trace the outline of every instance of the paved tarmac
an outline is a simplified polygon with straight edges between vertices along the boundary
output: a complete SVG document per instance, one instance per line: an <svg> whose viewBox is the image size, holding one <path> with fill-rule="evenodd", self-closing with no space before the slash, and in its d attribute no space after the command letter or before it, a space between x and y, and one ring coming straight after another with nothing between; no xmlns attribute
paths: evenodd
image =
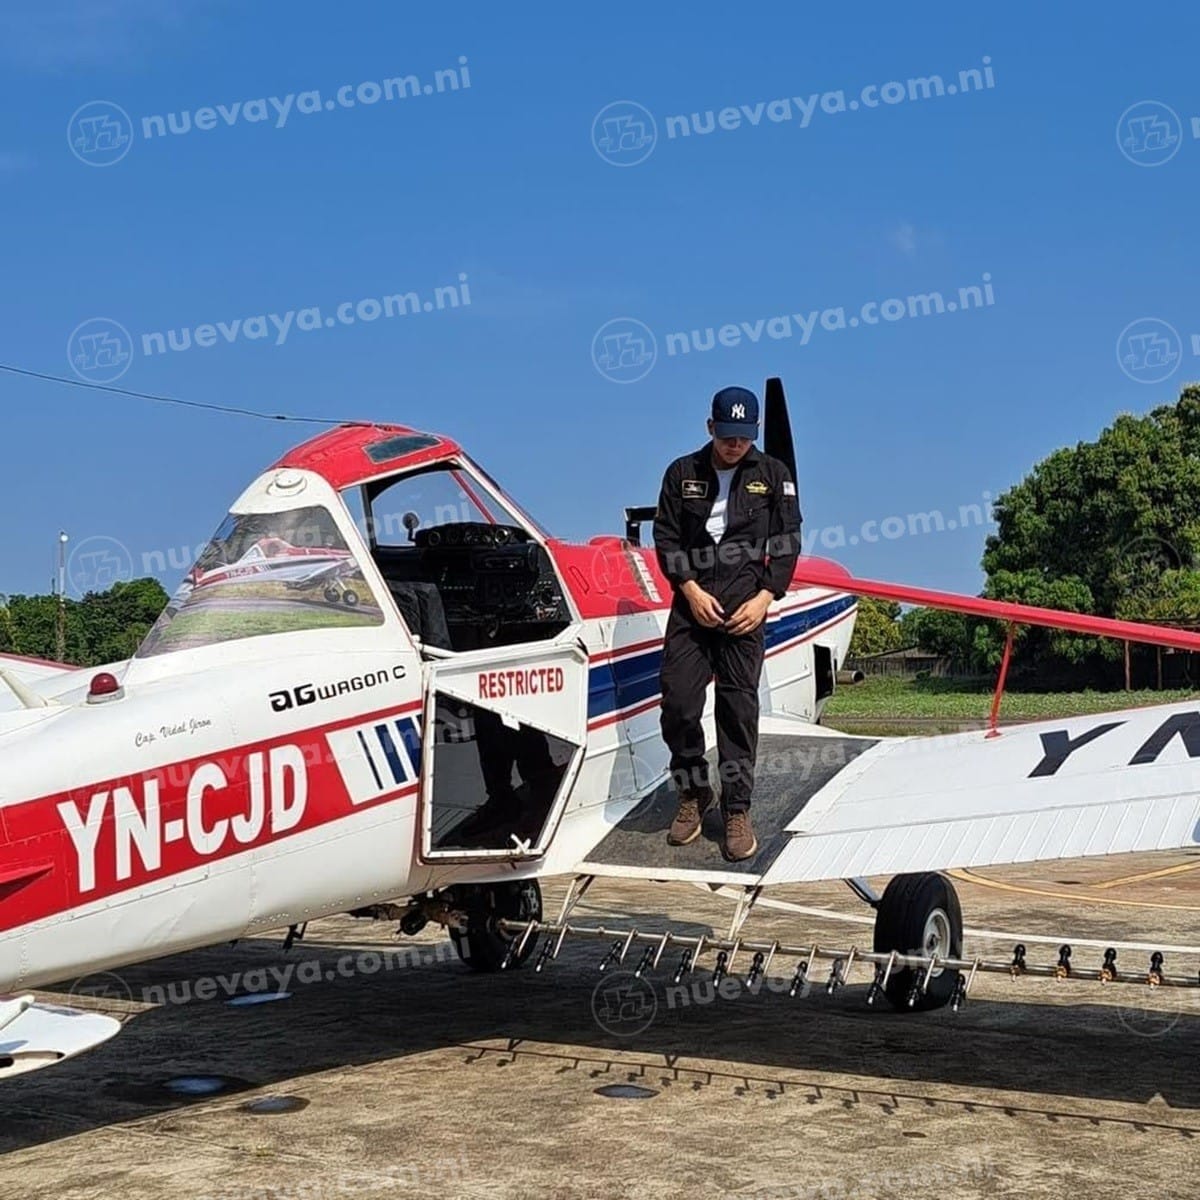
<svg viewBox="0 0 1200 1200"><path fill-rule="evenodd" d="M70 1001L127 1017L121 1036L76 1060L0 1084L0 1198L154 1200L441 1196L571 1198L645 1197L818 1198L1195 1196L1200 1139L1200 992L980 975L963 1011L913 1015L866 1007L867 971L834 995L786 996L790 965L752 995L736 980L714 990L709 968L674 990L666 960L649 985L595 969L606 944L571 941L547 968L477 976L456 960L438 929L396 942L392 925L341 917L316 922L286 955L279 941L255 940L164 959L79 985ZM1076 971L1098 969L1108 939L1178 947L1200 946L1200 851L958 873L967 927L1001 936L968 935L967 953L1009 959L1016 934L1045 936L1047 944L1028 941L1030 961L1055 962L1060 938L1073 941ZM574 915L579 921L693 932L725 930L732 899L691 885L599 880ZM744 935L869 946L869 911L841 883L774 890L750 917ZM179 1096L163 1086L173 1077L225 1077L226 1090ZM230 1007L227 994L273 992L282 978L290 999ZM1167 950L1167 970L1196 977L1200 953ZM1119 966L1143 974L1149 951L1120 950ZM649 1091L635 1099L600 1094L610 1084ZM788 906L830 908L839 918L807 916ZM564 881L550 882L547 905L561 895ZM69 983L42 998L68 1000Z"/></svg>

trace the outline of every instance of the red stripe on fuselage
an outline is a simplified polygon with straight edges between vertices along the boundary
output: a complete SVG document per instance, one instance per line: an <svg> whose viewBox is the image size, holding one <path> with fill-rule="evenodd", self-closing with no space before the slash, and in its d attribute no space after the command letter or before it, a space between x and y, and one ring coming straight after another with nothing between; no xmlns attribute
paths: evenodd
<svg viewBox="0 0 1200 1200"><path fill-rule="evenodd" d="M51 869L0 898L0 932L232 857L350 816L354 812L416 792L415 782L353 806L324 734L337 729L401 716L422 708L419 701L383 710L134 773L9 806L0 810L6 864L51 864Z"/></svg>

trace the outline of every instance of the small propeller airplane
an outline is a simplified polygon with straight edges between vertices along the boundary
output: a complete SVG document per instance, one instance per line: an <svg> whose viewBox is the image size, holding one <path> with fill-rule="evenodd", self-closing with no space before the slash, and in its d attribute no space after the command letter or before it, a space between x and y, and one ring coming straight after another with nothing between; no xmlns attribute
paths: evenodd
<svg viewBox="0 0 1200 1200"><path fill-rule="evenodd" d="M858 960L874 969L870 994L908 1011L960 1005L980 969L1073 976L1068 946L1053 966L1026 964L1020 945L1011 964L962 959L962 911L945 869L1200 845L1200 705L1184 703L925 738L866 738L832 732L819 724L847 656L860 594L955 609L1008 623L1026 623L1197 650L1200 634L858 579L830 561L801 556L788 594L768 612L755 818L761 846L751 861L727 864L716 850L717 829L685 848L666 844L673 803L658 725L660 655L671 590L638 534L654 509L627 508L625 533L574 545L553 538L453 440L399 425L343 424L289 451L238 498L172 601L130 661L88 670L0 655L0 994L0 1076L57 1063L114 1035L119 1022L99 1012L37 1003L27 989L345 912L395 920L411 935L431 919L446 926L462 958L481 972L522 964L542 941L537 969L556 955L566 935L614 939L605 967L644 945L638 973L657 966L668 947L683 948L676 979L711 952L721 975L745 952L753 979L785 955L796 959L793 992L821 961L831 962L831 991ZM732 886L739 900L726 938L571 925L572 908L597 875ZM871 950L743 941L740 928L764 888L841 879L876 910ZM783 385L773 378L765 390L764 448L796 469ZM1195 978L1117 969L1113 950L1099 973L1105 979L1195 986ZM572 879L559 916L544 921L539 880L550 875ZM893 876L881 897L866 880Z"/></svg>

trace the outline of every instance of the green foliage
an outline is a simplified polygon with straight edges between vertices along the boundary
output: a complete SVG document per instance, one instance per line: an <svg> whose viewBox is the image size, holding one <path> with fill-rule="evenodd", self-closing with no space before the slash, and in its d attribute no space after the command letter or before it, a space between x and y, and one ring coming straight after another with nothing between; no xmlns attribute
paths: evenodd
<svg viewBox="0 0 1200 1200"><path fill-rule="evenodd" d="M0 652L17 652L17 647L11 614L8 607L8 597L0 594Z"/></svg>
<svg viewBox="0 0 1200 1200"><path fill-rule="evenodd" d="M166 604L168 597L161 585L151 577L113 585L105 592L89 592L79 601L68 598L64 601L66 661L78 666L94 666L123 660L131 656ZM15 595L0 599L0 650L52 660L56 655L59 602L57 597L48 595Z"/></svg>
<svg viewBox="0 0 1200 1200"><path fill-rule="evenodd" d="M900 607L899 603L867 597L859 597L853 636L848 656L867 656L901 648L904 644L899 621Z"/></svg>
<svg viewBox="0 0 1200 1200"><path fill-rule="evenodd" d="M1017 571L998 570L988 579L983 595L991 599L1017 602L1066 612L1089 613L1096 612L1094 598L1086 583L1075 575L1049 579L1043 572L1031 570ZM1051 652L1074 664L1081 663L1104 644L1104 640L1065 633L1040 627L1021 625L1015 629L1014 650L1022 650L1027 654ZM998 621L979 622L973 634L973 647L977 661L992 666L999 664L1007 631Z"/></svg>
<svg viewBox="0 0 1200 1200"><path fill-rule="evenodd" d="M961 667L973 666L973 639L975 626L981 623L963 614L933 608L914 608L904 614L900 621L903 644L915 646L929 653L948 658Z"/></svg>
<svg viewBox="0 0 1200 1200"><path fill-rule="evenodd" d="M1001 495L994 506L998 529L987 541L982 564L987 574L986 596L1084 613L1144 619L1183 620L1200 618L1200 580L1192 566L1200 564L1200 385L1188 385L1175 404L1158 407L1144 416L1121 415L1094 440L1051 453L1021 482ZM1027 662L1049 653L1076 665L1097 653L1114 659L1124 652L1118 642L1026 628L1017 643ZM990 663L998 660L1004 634L992 623L975 630L974 649Z"/></svg>
<svg viewBox="0 0 1200 1200"><path fill-rule="evenodd" d="M838 689L825 707L823 721L836 729L841 717L911 719L986 720L990 711L992 691L991 685L952 679L900 679L868 678L864 683ZM1027 692L1010 689L1005 691L1000 714L1002 719L1030 719L1091 714L1113 710L1112 693L1088 689L1074 692ZM1122 703L1132 705L1157 704L1194 698L1193 691L1135 691L1122 696Z"/></svg>
<svg viewBox="0 0 1200 1200"><path fill-rule="evenodd" d="M1153 622L1171 621L1200 623L1200 570L1179 568L1166 570L1156 579L1144 581L1124 594L1118 601L1115 615L1123 619Z"/></svg>

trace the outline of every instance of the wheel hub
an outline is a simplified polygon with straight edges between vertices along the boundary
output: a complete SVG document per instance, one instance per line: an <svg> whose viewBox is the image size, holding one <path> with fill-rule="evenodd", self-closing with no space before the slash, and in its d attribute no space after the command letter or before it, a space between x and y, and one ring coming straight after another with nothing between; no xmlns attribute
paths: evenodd
<svg viewBox="0 0 1200 1200"><path fill-rule="evenodd" d="M949 955L951 947L951 926L948 914L942 908L935 908L927 915L922 940L922 950L925 956L943 958ZM934 969L933 978L938 976L943 972L941 967Z"/></svg>

